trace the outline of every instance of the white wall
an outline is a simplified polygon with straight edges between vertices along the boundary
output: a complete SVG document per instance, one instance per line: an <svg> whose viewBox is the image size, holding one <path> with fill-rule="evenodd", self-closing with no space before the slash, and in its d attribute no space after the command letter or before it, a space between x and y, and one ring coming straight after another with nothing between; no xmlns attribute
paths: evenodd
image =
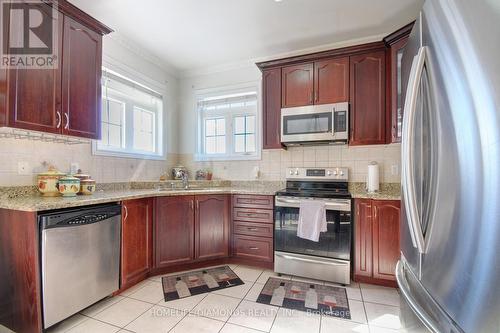
<svg viewBox="0 0 500 333"><path fill-rule="evenodd" d="M35 183L36 174L46 170L48 164L54 165L63 172L68 172L72 162L78 162L82 170L91 174L97 182L115 182L135 180L157 180L161 174L169 170L177 161L177 130L178 126L177 109L178 82L177 78L152 62L140 57L135 52L106 35L103 42L103 62L117 70L142 77L139 81L148 85L153 85L158 89L163 86L166 125L166 137L167 161L159 161L93 156L90 144L70 145L23 140L0 138L0 155L2 159L0 166L0 186L8 186L31 185ZM18 162L28 162L29 175L18 175ZM125 67L120 63L128 65Z"/></svg>
<svg viewBox="0 0 500 333"><path fill-rule="evenodd" d="M257 161L197 162L192 159L196 148L196 125L197 119L195 105L195 91L200 90L235 85L244 83L261 81L261 73L255 65L243 67L219 72L189 77L180 79L180 94L181 98L179 103L180 121L179 144L179 162L189 168L192 174L199 168L211 168L216 178L235 180L249 180L254 179L252 170L257 166L260 170L260 179L269 180L285 180L285 167L348 167L350 171L350 181L365 182L368 162L377 161L380 165L381 182L400 182L400 144L357 147L338 146L296 147L285 150L265 150L262 154L262 159ZM393 172L394 167L397 172Z"/></svg>

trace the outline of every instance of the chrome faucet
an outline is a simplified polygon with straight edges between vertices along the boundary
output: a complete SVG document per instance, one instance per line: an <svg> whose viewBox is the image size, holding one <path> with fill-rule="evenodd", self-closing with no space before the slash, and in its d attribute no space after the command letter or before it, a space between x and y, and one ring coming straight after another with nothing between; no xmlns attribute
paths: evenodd
<svg viewBox="0 0 500 333"><path fill-rule="evenodd" d="M188 173L185 171L181 171L180 174L182 182L182 185L184 189L188 189L189 188L188 177Z"/></svg>

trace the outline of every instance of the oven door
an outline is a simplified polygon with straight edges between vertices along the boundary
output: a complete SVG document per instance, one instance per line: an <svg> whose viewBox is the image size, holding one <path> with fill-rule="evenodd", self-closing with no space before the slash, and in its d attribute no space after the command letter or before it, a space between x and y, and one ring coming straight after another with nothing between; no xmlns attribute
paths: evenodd
<svg viewBox="0 0 500 333"><path fill-rule="evenodd" d="M297 233L299 214L299 208L300 200L297 198L281 197L277 196L275 208L275 225L274 229L275 243L275 251L315 256L338 259L350 261L351 239L351 223L350 200L348 199L331 202L326 203L327 232L320 233L320 237L318 242L311 241L297 237Z"/></svg>
<svg viewBox="0 0 500 333"><path fill-rule="evenodd" d="M287 108L281 110L281 141L284 143L295 143L313 141L330 141L334 139L334 133L333 128L334 124L333 120L334 116L334 108L327 105L322 107L314 106L310 106Z"/></svg>

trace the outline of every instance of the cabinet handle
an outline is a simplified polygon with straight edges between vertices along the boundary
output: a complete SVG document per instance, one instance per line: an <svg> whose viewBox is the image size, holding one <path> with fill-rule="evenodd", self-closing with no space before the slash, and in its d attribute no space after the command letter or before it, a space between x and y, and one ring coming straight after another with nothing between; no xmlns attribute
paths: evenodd
<svg viewBox="0 0 500 333"><path fill-rule="evenodd" d="M257 247L249 247L250 250L259 250L259 248Z"/></svg>
<svg viewBox="0 0 500 333"><path fill-rule="evenodd" d="M199 202L200 201L196 200L196 210L199 210Z"/></svg>
<svg viewBox="0 0 500 333"><path fill-rule="evenodd" d="M372 208L374 208L374 214L373 216L376 220L377 216L377 212L378 210L376 206Z"/></svg>
<svg viewBox="0 0 500 333"><path fill-rule="evenodd" d="M128 215L128 209L126 205L123 205L123 207L125 211L125 216L123 220L124 221L127 219Z"/></svg>
<svg viewBox="0 0 500 333"><path fill-rule="evenodd" d="M68 113L65 112L64 115L66 122L65 127L64 125L64 129L68 129L69 127L69 117Z"/></svg>
<svg viewBox="0 0 500 333"><path fill-rule="evenodd" d="M58 111L56 112L57 118L57 123L56 128L60 128L62 121L61 115L60 111Z"/></svg>
<svg viewBox="0 0 500 333"><path fill-rule="evenodd" d="M316 103L318 100L318 93L316 90L314 93L314 99Z"/></svg>
<svg viewBox="0 0 500 333"><path fill-rule="evenodd" d="M310 103L313 103L313 92L311 89L310 94Z"/></svg>
<svg viewBox="0 0 500 333"><path fill-rule="evenodd" d="M246 229L249 231L256 231L259 229L257 228L250 228L250 227Z"/></svg>
<svg viewBox="0 0 500 333"><path fill-rule="evenodd" d="M190 201L190 206L191 210L194 210L194 202L192 201Z"/></svg>

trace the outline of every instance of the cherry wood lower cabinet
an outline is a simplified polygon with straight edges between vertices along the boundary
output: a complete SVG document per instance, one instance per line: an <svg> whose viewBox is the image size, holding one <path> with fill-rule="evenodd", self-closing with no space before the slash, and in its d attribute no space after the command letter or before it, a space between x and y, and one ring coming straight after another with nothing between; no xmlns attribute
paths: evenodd
<svg viewBox="0 0 500 333"><path fill-rule="evenodd" d="M132 285L144 279L148 274L152 266L152 255L153 251L152 240L153 234L152 230L153 226L153 199L148 198L144 199L130 200L122 202L122 226L121 259L121 289L127 288Z"/></svg>
<svg viewBox="0 0 500 333"><path fill-rule="evenodd" d="M234 257L244 259L250 261L273 262L273 235L274 221L273 217L274 201L274 196L250 195L233 195L233 227L232 254Z"/></svg>
<svg viewBox="0 0 500 333"><path fill-rule="evenodd" d="M157 198L155 212L155 269L171 266L191 263L197 261L227 257L229 253L229 195L199 195L197 196L183 196L161 197Z"/></svg>
<svg viewBox="0 0 500 333"><path fill-rule="evenodd" d="M387 200L355 199L355 254L354 277L355 281L395 286L395 273L396 264L400 256L399 232L400 214L400 200Z"/></svg>

